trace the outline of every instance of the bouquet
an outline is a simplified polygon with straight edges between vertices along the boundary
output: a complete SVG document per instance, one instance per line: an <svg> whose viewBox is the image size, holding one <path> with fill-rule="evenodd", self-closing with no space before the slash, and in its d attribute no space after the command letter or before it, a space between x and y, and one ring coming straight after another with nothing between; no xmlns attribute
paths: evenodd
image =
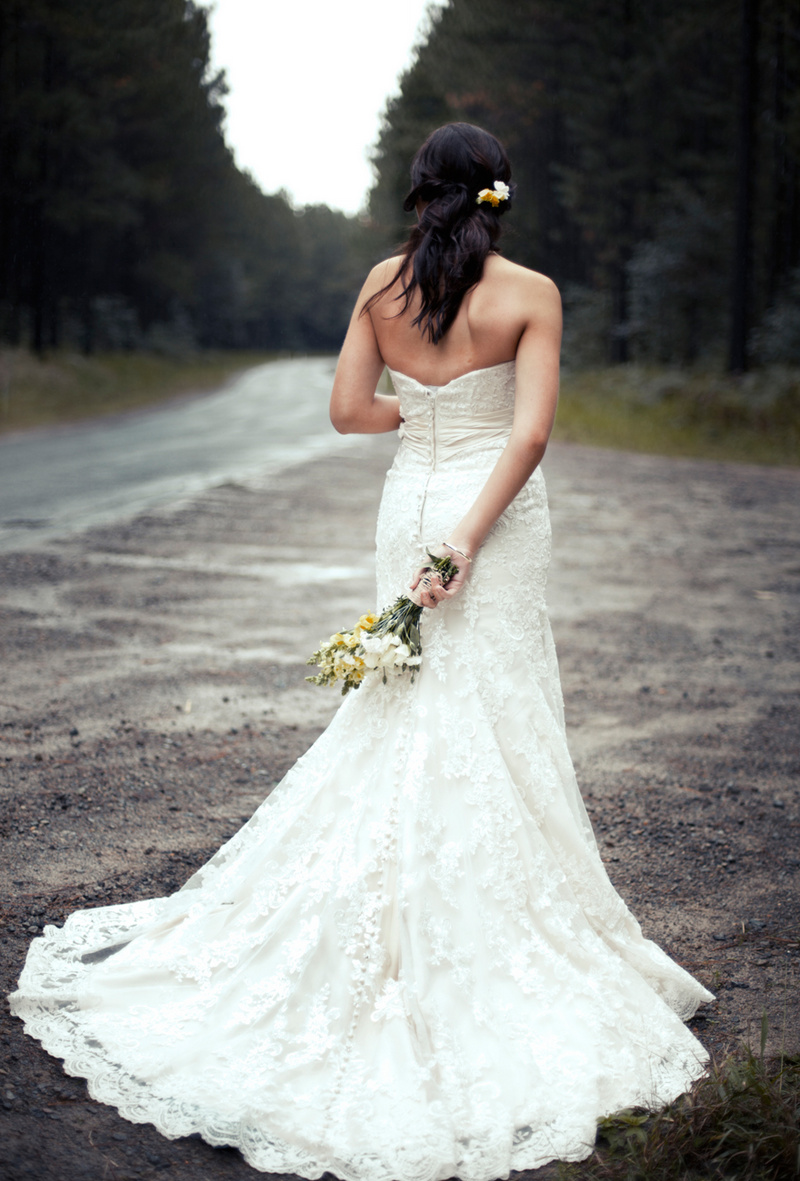
<svg viewBox="0 0 800 1181"><path fill-rule="evenodd" d="M365 677L380 672L385 683L388 677L410 672L412 680L421 662L422 649L419 625L423 607L415 603L406 595L400 595L392 606L379 615L371 613L363 614L351 630L334 633L308 660L307 665L318 665L320 672L305 679L323 687L342 681L342 696L352 688L358 688ZM445 586L457 569L449 557L436 558L429 554L431 571L436 572Z"/></svg>

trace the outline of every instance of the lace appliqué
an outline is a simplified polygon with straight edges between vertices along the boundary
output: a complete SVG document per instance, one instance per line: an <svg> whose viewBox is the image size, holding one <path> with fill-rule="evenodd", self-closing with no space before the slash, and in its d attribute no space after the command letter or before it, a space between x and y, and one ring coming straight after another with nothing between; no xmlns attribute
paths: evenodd
<svg viewBox="0 0 800 1181"><path fill-rule="evenodd" d="M659 1106L682 1092L704 1070L705 1052L681 1022L711 995L643 935L605 873L576 784L567 746L558 669L544 601L551 533L543 477L538 471L494 527L474 562L469 584L455 601L423 615L423 665L416 678L373 679L347 697L331 725L241 830L172 898L79 912L34 941L11 1007L71 1073L87 1077L92 1095L172 1138L198 1132L211 1144L235 1144L256 1169L315 1178L328 1170L346 1181L485 1181L592 1151L597 1116L628 1105ZM427 544L442 541L480 490L500 452L513 409L513 366L501 366L456 380L436 392L395 374L404 421L402 445L387 480L378 523L378 608L403 591Z"/></svg>

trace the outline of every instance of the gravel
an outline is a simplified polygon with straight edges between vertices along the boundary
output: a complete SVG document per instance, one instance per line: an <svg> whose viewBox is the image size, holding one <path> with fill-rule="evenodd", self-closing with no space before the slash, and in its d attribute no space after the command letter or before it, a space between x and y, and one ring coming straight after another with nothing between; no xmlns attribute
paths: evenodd
<svg viewBox="0 0 800 1181"><path fill-rule="evenodd" d="M374 516L393 441L377 439L356 442L347 457L320 458L259 482L223 485L189 503L0 557L0 799L0 972L4 991L12 989L32 937L76 908L161 895L178 887L240 825L331 718L338 696L306 684L303 660L323 636L372 605ZM554 561L549 595L577 770L609 873L648 933L715 992L718 999L691 1026L718 1055L744 1038L759 1043L762 1010L769 1016L769 1052L800 1052L800 855L800 708L796 688L800 642L800 472L600 451L553 444L545 463L554 525ZM211 1148L198 1139L165 1141L149 1125L133 1126L89 1098L83 1081L69 1078L4 1012L0 1029L0 1174L9 1181L150 1178L199 1181L255 1176L236 1151Z"/></svg>

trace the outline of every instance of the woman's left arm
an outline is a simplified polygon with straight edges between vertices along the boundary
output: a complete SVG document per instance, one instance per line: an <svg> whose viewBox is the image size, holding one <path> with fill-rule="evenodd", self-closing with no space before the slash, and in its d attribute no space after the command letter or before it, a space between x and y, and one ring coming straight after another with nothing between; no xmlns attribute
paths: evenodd
<svg viewBox="0 0 800 1181"><path fill-rule="evenodd" d="M430 547L432 557L450 556L456 571L445 586L435 576L425 581L426 567L417 571L410 584L413 600L430 609L459 592L468 580L471 560L495 523L527 482L543 457L554 422L558 396L562 316L560 295L554 283L536 275L516 354L514 419L509 439L485 485L462 519L440 544Z"/></svg>
<svg viewBox="0 0 800 1181"><path fill-rule="evenodd" d="M508 442L482 490L463 518L445 540L472 557L492 527L529 479L543 457L554 422L558 396L562 317L560 296L555 284L536 275L536 284L526 324L520 338L516 355L516 387L513 425Z"/></svg>
<svg viewBox="0 0 800 1181"><path fill-rule="evenodd" d="M376 388L384 367L384 361L379 349L370 313L360 314L365 301L384 286L387 264L383 263L372 270L357 301L339 358L330 401L330 416L332 424L339 433L376 433L396 431L402 423L397 396L376 393Z"/></svg>

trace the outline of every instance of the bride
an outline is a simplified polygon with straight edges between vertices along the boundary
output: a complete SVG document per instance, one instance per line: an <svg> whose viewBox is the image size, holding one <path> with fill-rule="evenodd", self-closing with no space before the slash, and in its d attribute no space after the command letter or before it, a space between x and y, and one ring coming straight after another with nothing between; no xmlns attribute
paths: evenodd
<svg viewBox="0 0 800 1181"><path fill-rule="evenodd" d="M345 432L400 431L401 445L386 481L377 530L379 609L408 587L423 606L423 664L416 678L372 676L347 697L331 725L239 832L172 897L80 911L33 942L11 1006L33 1036L128 1120L152 1123L169 1138L199 1132L210 1144L236 1145L255 1169L317 1178L327 1170L348 1181L487 1181L552 1160L579 1160L592 1152L597 1117L628 1105L663 1106L704 1071L706 1054L682 1022L712 995L646 938L607 877L579 794L567 748L560 685L544 596L551 537L541 462L556 407L561 318L558 292L549 279L506 261L494 248L514 191L502 145L479 128L457 122L434 131L414 159L406 208L420 219L401 255L374 268L359 298L339 361L331 402L332 423ZM457 571L446 586L426 562L428 553L450 556ZM389 367L397 396L375 393L384 365Z"/></svg>

